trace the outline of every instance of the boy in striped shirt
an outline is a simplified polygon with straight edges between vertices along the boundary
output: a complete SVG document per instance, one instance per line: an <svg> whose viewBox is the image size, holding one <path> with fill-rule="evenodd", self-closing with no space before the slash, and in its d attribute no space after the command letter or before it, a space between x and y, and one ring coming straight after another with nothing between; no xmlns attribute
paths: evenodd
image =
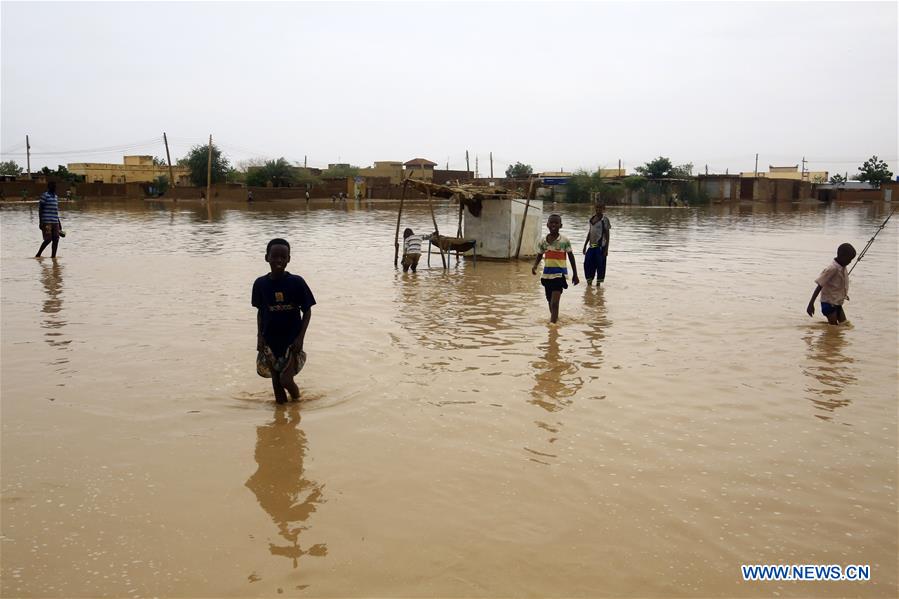
<svg viewBox="0 0 899 599"><path fill-rule="evenodd" d="M64 236L58 210L58 198L56 194L56 183L52 181L47 184L47 191L40 196L39 205L39 226L42 232L43 241L35 257L40 257L45 248L52 242L51 255L55 259L60 236Z"/></svg>
<svg viewBox="0 0 899 599"><path fill-rule="evenodd" d="M411 228L405 228L403 235L404 239L402 264L403 272L407 272L410 268L415 274L421 254L421 245L429 240L430 236L415 235Z"/></svg>
<svg viewBox="0 0 899 599"><path fill-rule="evenodd" d="M566 279L567 275L566 255L571 264L573 276L572 283L577 286L579 281L575 259L569 239L558 232L562 226L562 218L556 214L551 214L546 222L550 233L540 241L537 248L538 254L532 269L532 274L536 275L536 270L543 258L544 265L541 283L544 287L547 301L549 305L552 323L556 323L558 319L559 307L562 291L568 287Z"/></svg>

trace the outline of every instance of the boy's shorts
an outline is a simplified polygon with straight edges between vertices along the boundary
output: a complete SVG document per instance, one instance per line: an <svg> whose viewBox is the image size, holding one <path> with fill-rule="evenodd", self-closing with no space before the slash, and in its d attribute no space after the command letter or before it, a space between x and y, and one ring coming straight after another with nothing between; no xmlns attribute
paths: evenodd
<svg viewBox="0 0 899 599"><path fill-rule="evenodd" d="M567 280L563 277L557 277L559 278L545 279L541 278L541 283L544 287L547 301L551 301L551 297L554 291L562 291L568 288Z"/></svg>
<svg viewBox="0 0 899 599"><path fill-rule="evenodd" d="M830 314L836 312L838 313L843 310L842 305L832 304L825 302L821 302L821 311L824 316L829 316Z"/></svg>
<svg viewBox="0 0 899 599"><path fill-rule="evenodd" d="M402 261L402 265L405 269L405 267L417 266L421 255L419 254L404 254Z"/></svg>
<svg viewBox="0 0 899 599"><path fill-rule="evenodd" d="M43 240L46 241L58 240L60 237L60 225L57 223L42 223L40 226L42 233Z"/></svg>
<svg viewBox="0 0 899 599"><path fill-rule="evenodd" d="M307 358L305 351L300 351L298 355L294 358L292 350L288 349L284 356L277 359L267 345L263 351L258 352L256 364L257 374L262 377L267 378L272 378L272 373L275 372L279 373L289 366L291 367L291 374L295 376L303 369Z"/></svg>

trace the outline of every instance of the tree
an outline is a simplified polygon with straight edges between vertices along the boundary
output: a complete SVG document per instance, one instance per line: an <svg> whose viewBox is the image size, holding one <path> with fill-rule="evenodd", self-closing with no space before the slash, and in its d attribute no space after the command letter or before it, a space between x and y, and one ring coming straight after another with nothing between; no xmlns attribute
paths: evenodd
<svg viewBox="0 0 899 599"><path fill-rule="evenodd" d="M641 176L629 176L622 180L622 181L627 193L628 202L630 203L632 194L644 188L647 182L645 178Z"/></svg>
<svg viewBox="0 0 899 599"><path fill-rule="evenodd" d="M692 177L693 163L685 163L685 164L674 166L671 168L665 176L673 178L687 178Z"/></svg>
<svg viewBox="0 0 899 599"><path fill-rule="evenodd" d="M829 182L829 183L834 184L836 185L841 184L846 182L846 178L842 175L838 174L835 174L830 177Z"/></svg>
<svg viewBox="0 0 899 599"><path fill-rule="evenodd" d="M12 160L0 162L0 175L10 175L19 176L23 171L22 167L20 167L15 161Z"/></svg>
<svg viewBox="0 0 899 599"><path fill-rule="evenodd" d="M197 145L190 150L187 156L178 162L179 166L183 165L190 169L190 180L193 185L203 187L207 185L207 171L208 149L208 145ZM211 165L212 183L222 183L226 181L227 173L230 167L229 161L220 151L215 144L212 144L212 163Z"/></svg>
<svg viewBox="0 0 899 599"><path fill-rule="evenodd" d="M591 197L591 193L594 189L596 181L588 171L584 169L577 169L569 179L565 186L565 198L567 202L578 203L588 203Z"/></svg>
<svg viewBox="0 0 899 599"><path fill-rule="evenodd" d="M226 181L229 183L244 183L246 179L246 173L231 167L226 174Z"/></svg>
<svg viewBox="0 0 899 599"><path fill-rule="evenodd" d="M290 165L286 159L282 157L278 159L266 161L261 167L253 167L249 169L246 177L247 185L252 186L267 186L270 182L273 187L289 187L295 184L297 180L297 168Z"/></svg>
<svg viewBox="0 0 899 599"><path fill-rule="evenodd" d="M641 166L635 168L635 170L638 174L648 178L663 178L669 175L673 167L670 159L661 156L656 159Z"/></svg>
<svg viewBox="0 0 899 599"><path fill-rule="evenodd" d="M161 158L157 157L154 156L152 159L153 165L159 167L167 167L168 165L167 161Z"/></svg>
<svg viewBox="0 0 899 599"><path fill-rule="evenodd" d="M505 172L506 178L527 178L533 174L533 168L529 165L517 162L513 165L509 165Z"/></svg>
<svg viewBox="0 0 899 599"><path fill-rule="evenodd" d="M893 174L889 169L887 163L874 155L866 161L858 169L859 173L856 178L860 181L867 181L878 189L882 183L889 182L892 178Z"/></svg>
<svg viewBox="0 0 899 599"><path fill-rule="evenodd" d="M169 187L168 176L157 176L152 185L156 194L159 196L161 196L165 194Z"/></svg>
<svg viewBox="0 0 899 599"><path fill-rule="evenodd" d="M357 176L361 169L357 166L349 165L334 165L334 166L325 170L322 174L322 178L345 178Z"/></svg>
<svg viewBox="0 0 899 599"><path fill-rule="evenodd" d="M44 166L39 172L46 177L70 183L83 182L84 177L68 171L64 165L59 165L55 171L46 166Z"/></svg>

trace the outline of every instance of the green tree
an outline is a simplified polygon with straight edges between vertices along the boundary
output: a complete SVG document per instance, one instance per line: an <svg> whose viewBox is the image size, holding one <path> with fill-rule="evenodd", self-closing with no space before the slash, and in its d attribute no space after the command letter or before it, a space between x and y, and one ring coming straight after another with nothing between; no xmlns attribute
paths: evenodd
<svg viewBox="0 0 899 599"><path fill-rule="evenodd" d="M644 188L647 182L646 178L639 176L629 176L622 180L623 185L624 185L629 203L630 203L632 194Z"/></svg>
<svg viewBox="0 0 899 599"><path fill-rule="evenodd" d="M0 162L0 175L10 175L19 176L23 172L23 168L18 165L15 161L12 160Z"/></svg>
<svg viewBox="0 0 899 599"><path fill-rule="evenodd" d="M193 185L203 187L207 185L207 171L208 149L208 145L197 145L190 150L187 156L182 159L183 165L189 168L190 172L190 180ZM211 174L212 183L222 183L226 181L228 171L230 168L230 164L228 160L220 151L215 144L212 144L212 151ZM182 165L182 161L179 159L179 166Z"/></svg>
<svg viewBox="0 0 899 599"><path fill-rule="evenodd" d="M169 163L165 160L161 158L157 157L154 156L152 159L153 165L159 167L167 167Z"/></svg>
<svg viewBox="0 0 899 599"><path fill-rule="evenodd" d="M246 173L238 170L232 167L233 168L229 168L226 174L226 182L231 183L244 183L246 178Z"/></svg>
<svg viewBox="0 0 899 599"><path fill-rule="evenodd" d="M266 162L265 166L263 167L266 172L268 179L271 180L273 187L289 187L294 183L293 169L286 159L282 157L275 160Z"/></svg>
<svg viewBox="0 0 899 599"><path fill-rule="evenodd" d="M39 172L48 178L52 178L70 183L81 182L85 179L83 176L72 173L63 165L59 165L55 171L46 166L44 166Z"/></svg>
<svg viewBox="0 0 899 599"><path fill-rule="evenodd" d="M838 174L835 174L830 177L829 182L829 183L834 184L836 185L841 184L846 182L846 177L842 175Z"/></svg>
<svg viewBox="0 0 899 599"><path fill-rule="evenodd" d="M517 162L513 165L509 165L505 172L506 178L527 178L533 174L533 169L531 165L524 164L520 162Z"/></svg>
<svg viewBox="0 0 899 599"><path fill-rule="evenodd" d="M248 186L268 186L270 182L272 187L289 187L297 183L299 169L291 165L284 157L278 159L266 161L261 167L252 167L248 170L246 180Z"/></svg>
<svg viewBox="0 0 899 599"><path fill-rule="evenodd" d="M591 193L594 189L597 182L590 172L584 169L578 169L569 178L565 188L565 198L567 202L578 203L588 203L591 197Z"/></svg>
<svg viewBox="0 0 899 599"><path fill-rule="evenodd" d="M685 164L674 166L671 168L665 176L672 178L688 178L692 177L693 163L685 163Z"/></svg>
<svg viewBox="0 0 899 599"><path fill-rule="evenodd" d="M357 176L361 169L357 166L349 165L334 165L334 167L326 169L322 174L322 178L345 178Z"/></svg>
<svg viewBox="0 0 899 599"><path fill-rule="evenodd" d="M856 178L860 181L867 181L878 189L882 183L889 182L892 178L893 174L889 169L887 163L874 155L866 161L858 169L859 173Z"/></svg>
<svg viewBox="0 0 899 599"><path fill-rule="evenodd" d="M157 194L161 196L165 194L169 187L169 181L167 176L159 176L154 179L153 186Z"/></svg>
<svg viewBox="0 0 899 599"><path fill-rule="evenodd" d="M648 178L663 178L668 176L673 167L670 159L661 156L654 160L649 162L648 161L645 165L634 168L638 174Z"/></svg>

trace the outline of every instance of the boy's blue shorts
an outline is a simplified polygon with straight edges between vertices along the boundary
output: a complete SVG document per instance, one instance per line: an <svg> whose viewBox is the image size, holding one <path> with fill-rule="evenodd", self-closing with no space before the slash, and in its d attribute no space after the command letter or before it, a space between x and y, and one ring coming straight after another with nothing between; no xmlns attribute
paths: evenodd
<svg viewBox="0 0 899 599"><path fill-rule="evenodd" d="M821 311L824 316L828 316L832 313L842 310L842 305L831 304L826 302L821 302Z"/></svg>

